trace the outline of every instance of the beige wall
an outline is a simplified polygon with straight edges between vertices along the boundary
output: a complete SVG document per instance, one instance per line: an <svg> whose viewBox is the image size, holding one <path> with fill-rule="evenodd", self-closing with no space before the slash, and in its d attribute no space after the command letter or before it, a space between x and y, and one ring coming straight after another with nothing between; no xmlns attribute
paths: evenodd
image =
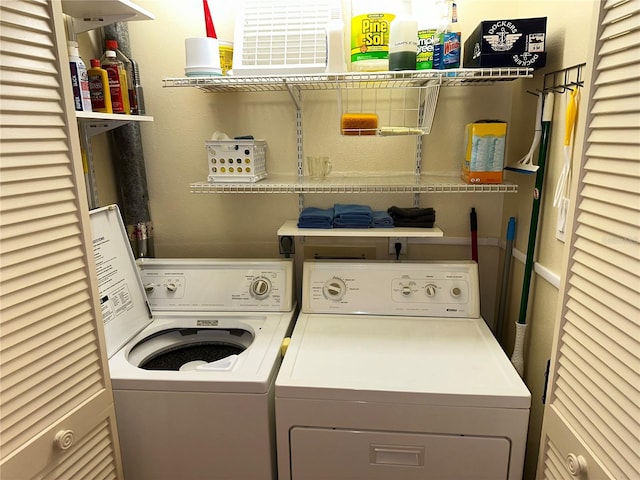
<svg viewBox="0 0 640 480"><path fill-rule="evenodd" d="M295 106L287 93L252 93L206 94L192 88L162 88L162 78L184 76L184 37L204 35L201 0L153 0L136 2L155 14L155 20L128 24L133 55L140 67L148 114L154 116L154 123L141 125L149 188L151 213L155 229L156 256L215 257L278 257L276 230L285 220L297 218L299 201L296 195L235 194L231 195L196 195L189 193L189 183L206 180L207 161L204 143L214 131L223 131L231 136L251 134L268 142L267 170L275 174L296 172ZM499 118L509 122L507 159L512 163L528 150L532 138L536 97L526 92L542 88L543 73L584 62L587 56L585 39L595 0L460 0L457 5L463 41L481 20L548 16L547 66L532 79L494 85L442 89L432 133L424 138L423 173L457 172L462 154L462 134L465 123L482 118ZM303 94L304 154L328 154L334 162L334 172L374 171L378 172L413 171L415 156L415 138L344 138L339 135L336 92L307 92ZM438 194L421 196L420 205L436 208L438 224L448 237L464 238L468 236L470 207L478 209L480 238L503 240L509 216L518 218L516 249L526 252L534 177L510 173L507 179L520 185L518 194ZM540 278L534 278L529 304L529 333L527 342L525 380L532 393L532 409L526 478L533 478L542 413L541 399L546 361L550 355L558 290ZM538 263L559 275L565 245L555 238L556 211L550 204L562 164L562 139L564 132L564 96L557 95L537 252ZM483 314L493 324L502 268L502 249L490 246L480 248ZM392 205L412 206L412 195L379 194L354 196L306 195L305 205L328 206L336 202L366 203L379 210ZM514 259L503 343L508 354L512 352L514 323L518 315L523 273L522 264ZM108 146L103 139L94 139L101 205L118 200L108 159L98 159ZM470 258L469 247L409 244L409 259L447 259ZM235 1L208 0L219 39L233 39ZM375 246L377 258L389 258L386 241L371 240L362 243ZM80 39L84 54L91 42L82 35Z"/></svg>

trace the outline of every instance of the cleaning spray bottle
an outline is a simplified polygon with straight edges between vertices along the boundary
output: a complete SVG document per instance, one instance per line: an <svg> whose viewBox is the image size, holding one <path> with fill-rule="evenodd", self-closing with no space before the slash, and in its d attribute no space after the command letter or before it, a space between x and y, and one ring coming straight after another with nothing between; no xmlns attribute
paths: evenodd
<svg viewBox="0 0 640 480"><path fill-rule="evenodd" d="M440 0L437 5L441 12L441 17L435 37L433 60L433 69L444 69L459 68L461 55L461 36L460 32L456 31L458 19L457 16L457 5L455 0Z"/></svg>
<svg viewBox="0 0 640 480"><path fill-rule="evenodd" d="M67 43L72 83L75 111L84 111L91 112L92 110L87 71L86 67L79 54L78 42L73 41L68 41Z"/></svg>

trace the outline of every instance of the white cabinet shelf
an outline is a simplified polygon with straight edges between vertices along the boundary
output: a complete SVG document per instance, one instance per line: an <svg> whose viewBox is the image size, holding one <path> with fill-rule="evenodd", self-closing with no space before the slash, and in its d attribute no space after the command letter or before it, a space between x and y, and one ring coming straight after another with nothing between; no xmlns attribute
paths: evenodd
<svg viewBox="0 0 640 480"><path fill-rule="evenodd" d="M218 193L227 193L308 194L316 193L321 194L395 193L409 193L413 194L428 193L463 193L467 192L510 193L517 192L518 185L508 183L476 185L464 183L459 176L439 176L424 174L419 177L410 174L394 176L370 175L363 174L356 176L330 176L321 181L316 181L306 177L300 177L293 175L271 175L267 178L255 183L197 182L190 185L191 193L209 194Z"/></svg>
<svg viewBox="0 0 640 480"><path fill-rule="evenodd" d="M96 112L82 112L76 111L76 117L81 128L89 137L95 135L102 133L132 122L152 122L154 117L148 116L116 114L111 114Z"/></svg>
<svg viewBox="0 0 640 480"><path fill-rule="evenodd" d="M73 31L77 34L98 28L104 27L117 22L125 21L154 20L154 15L128 0L92 0L88 1L70 0L62 0L62 6L63 12L72 18Z"/></svg>
<svg viewBox="0 0 640 480"><path fill-rule="evenodd" d="M324 229L298 228L296 220L288 220L277 230L278 237L359 237L378 238L397 237L428 238L443 237L443 232L440 228L436 226L432 228L409 228L405 227L350 229L346 228Z"/></svg>

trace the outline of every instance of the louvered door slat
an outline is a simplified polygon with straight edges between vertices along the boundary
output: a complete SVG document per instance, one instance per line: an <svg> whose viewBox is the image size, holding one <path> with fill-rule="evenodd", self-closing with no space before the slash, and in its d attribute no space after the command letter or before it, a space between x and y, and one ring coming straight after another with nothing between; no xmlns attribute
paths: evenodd
<svg viewBox="0 0 640 480"><path fill-rule="evenodd" d="M95 277L91 276L93 256L83 185L78 183L82 178L82 166L66 56L66 43L60 3L37 0L12 0L0 2L0 69L0 152L0 269L0 426L0 467L3 478L19 479L46 478L100 478L96 473L104 472L104 478L116 478L121 472L113 434L114 416L100 323L100 314ZM68 429L73 430L78 442L67 451L60 450L55 443L56 432ZM92 431L99 433L99 442L88 432ZM51 20L54 10L58 20Z"/></svg>
<svg viewBox="0 0 640 480"><path fill-rule="evenodd" d="M640 0L612 0L599 4L599 29L593 36L593 57L590 63L589 108L581 168L575 182L576 200L571 202L575 209L566 278L563 282L563 305L554 352L549 403L545 409L539 477L551 480L572 478L565 458L583 456L587 466L586 473L575 476L587 480L634 480L640 477L640 195L638 187L640 176Z"/></svg>

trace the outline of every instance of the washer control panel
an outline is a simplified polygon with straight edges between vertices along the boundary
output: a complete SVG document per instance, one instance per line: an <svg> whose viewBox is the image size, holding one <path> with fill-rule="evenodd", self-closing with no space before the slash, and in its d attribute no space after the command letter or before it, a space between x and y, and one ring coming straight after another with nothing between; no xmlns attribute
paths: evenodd
<svg viewBox="0 0 640 480"><path fill-rule="evenodd" d="M144 259L137 262L141 279L152 310L181 310L204 311L216 310L227 311L287 311L293 309L293 263L288 260L261 261L245 260L198 260Z"/></svg>
<svg viewBox="0 0 640 480"><path fill-rule="evenodd" d="M389 262L305 262L303 274L303 312L308 313L364 313L374 315L401 315L475 318L480 316L478 271L476 262L461 261L448 263L420 262L393 263Z"/></svg>

